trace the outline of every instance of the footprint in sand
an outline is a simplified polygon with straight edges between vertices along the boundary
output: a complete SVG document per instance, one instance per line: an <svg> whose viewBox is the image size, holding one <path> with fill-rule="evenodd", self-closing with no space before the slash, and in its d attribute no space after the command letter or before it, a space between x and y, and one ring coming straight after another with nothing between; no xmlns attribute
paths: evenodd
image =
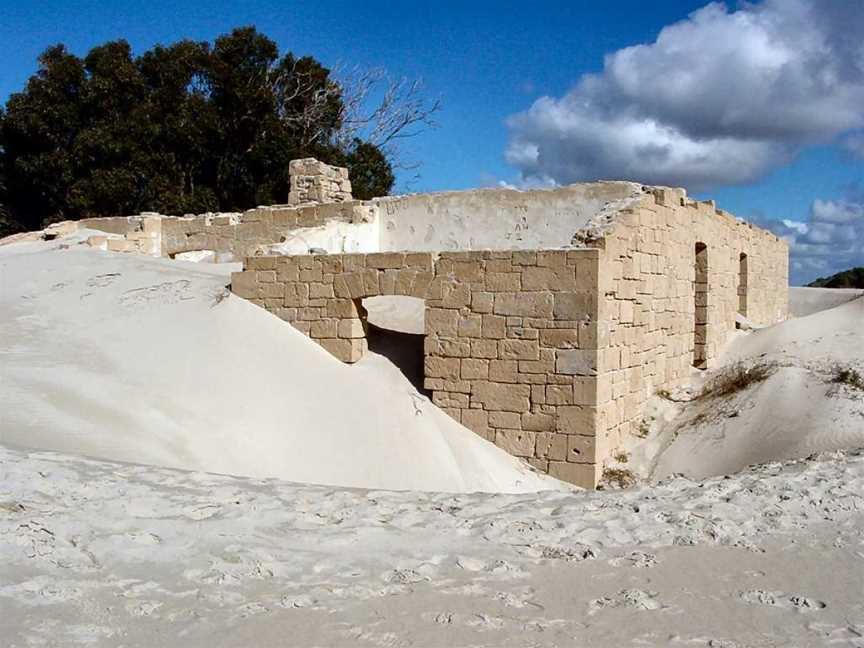
<svg viewBox="0 0 864 648"><path fill-rule="evenodd" d="M612 595L596 599L590 602L591 614L602 609L623 607L644 610L654 611L662 609L664 607L657 598L657 593L636 589L624 589Z"/></svg>
<svg viewBox="0 0 864 648"><path fill-rule="evenodd" d="M192 282L188 280L179 280L126 291L119 298L120 304L125 307L130 308L156 302L164 304L171 304L194 299L195 295L190 292Z"/></svg>
<svg viewBox="0 0 864 648"><path fill-rule="evenodd" d="M616 557L609 560L609 564L616 567L625 567L648 568L655 567L658 563L657 559L654 554L637 551L633 551L626 555Z"/></svg>
<svg viewBox="0 0 864 648"><path fill-rule="evenodd" d="M803 612L825 609L824 608L828 606L824 602L801 595L767 591L765 590L756 589L744 591L739 593L739 598L744 602L748 604L790 608L797 609Z"/></svg>

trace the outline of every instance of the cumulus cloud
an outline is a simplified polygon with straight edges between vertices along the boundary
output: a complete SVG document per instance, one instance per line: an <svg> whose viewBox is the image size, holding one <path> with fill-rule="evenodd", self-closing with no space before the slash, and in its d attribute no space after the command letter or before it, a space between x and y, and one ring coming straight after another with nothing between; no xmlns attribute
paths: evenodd
<svg viewBox="0 0 864 648"><path fill-rule="evenodd" d="M864 266L864 203L850 200L816 200L812 203L807 221L771 221L761 223L789 242L791 263L790 271L793 284L807 283L819 276L825 276L857 266Z"/></svg>
<svg viewBox="0 0 864 648"><path fill-rule="evenodd" d="M829 141L864 126L864 14L859 3L846 0L768 0L758 5L747 4L732 12L722 3L711 3L679 22L663 28L654 43L625 48L605 57L603 73L583 76L571 91L561 98L541 97L526 111L509 117L510 141L506 157L524 176L563 183L600 178L623 178L658 184L683 185L695 192L712 186L750 182L792 159L805 145ZM848 141L864 150L864 143L852 135Z"/></svg>

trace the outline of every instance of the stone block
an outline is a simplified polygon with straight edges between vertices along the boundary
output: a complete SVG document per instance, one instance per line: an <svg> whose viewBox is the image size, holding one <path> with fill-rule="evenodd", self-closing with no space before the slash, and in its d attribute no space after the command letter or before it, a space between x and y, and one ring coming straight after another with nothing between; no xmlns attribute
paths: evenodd
<svg viewBox="0 0 864 648"><path fill-rule="evenodd" d="M597 309L598 300L595 292L556 292L554 296L554 318L557 320L575 320L596 319L598 314Z"/></svg>
<svg viewBox="0 0 864 648"><path fill-rule="evenodd" d="M489 368L489 379L496 382L513 383L517 382L518 372L518 361L512 360L491 360Z"/></svg>
<svg viewBox="0 0 864 648"><path fill-rule="evenodd" d="M425 316L425 331L427 335L435 335L441 337L457 337L458 332L459 312L455 310L436 308L427 308Z"/></svg>
<svg viewBox="0 0 864 648"><path fill-rule="evenodd" d="M551 431L555 430L555 417L550 415L526 412L521 415L521 427L524 430L539 431Z"/></svg>
<svg viewBox="0 0 864 648"><path fill-rule="evenodd" d="M586 489L593 489L596 485L599 478L599 472L595 464L584 463L577 463L554 461L549 461L549 474L553 477Z"/></svg>
<svg viewBox="0 0 864 648"><path fill-rule="evenodd" d="M358 318L351 318L349 319L341 319L338 321L337 334L339 338L361 338L365 337L366 333L364 328L363 321Z"/></svg>
<svg viewBox="0 0 864 648"><path fill-rule="evenodd" d="M431 272L433 269L432 254L427 252L421 253L407 253L405 256L405 262L407 266L423 271Z"/></svg>
<svg viewBox="0 0 864 648"><path fill-rule="evenodd" d="M571 289L574 283L574 269L570 267L553 268L547 267L524 267L521 277L522 290L553 290L557 291ZM564 259L563 256L556 258Z"/></svg>
<svg viewBox="0 0 864 648"><path fill-rule="evenodd" d="M474 380L478 379L487 380L489 372L489 360L473 358L463 358L461 361L461 378L464 380Z"/></svg>
<svg viewBox="0 0 864 648"><path fill-rule="evenodd" d="M235 294L242 298L251 299L259 297L259 286L257 282L256 272L252 271L246 271L242 272L236 272L231 274L231 291Z"/></svg>
<svg viewBox="0 0 864 648"><path fill-rule="evenodd" d="M287 307L302 307L308 305L309 293L309 285L304 283L291 283L285 284L284 295L284 305Z"/></svg>
<svg viewBox="0 0 864 648"><path fill-rule="evenodd" d="M567 434L594 435L598 432L599 413L596 407L586 406L559 406L557 412L556 430L561 433Z"/></svg>
<svg viewBox="0 0 864 648"><path fill-rule="evenodd" d="M506 317L484 314L482 317L482 337L492 339L502 339L506 337Z"/></svg>
<svg viewBox="0 0 864 648"><path fill-rule="evenodd" d="M547 404L554 405L569 405L573 404L573 389L572 385L547 385L545 388L545 399Z"/></svg>
<svg viewBox="0 0 864 648"><path fill-rule="evenodd" d="M465 409L462 414L461 418L461 422L464 426L487 439L491 436L494 440L494 435L489 434L488 418L488 414L485 410L479 409Z"/></svg>
<svg viewBox="0 0 864 648"><path fill-rule="evenodd" d="M484 285L486 290L490 292L514 292L522 289L520 274L516 273L500 273L490 272L485 275Z"/></svg>
<svg viewBox="0 0 864 648"><path fill-rule="evenodd" d="M498 358L505 360L536 360L539 356L539 347L536 341L532 340L505 339L498 342Z"/></svg>
<svg viewBox="0 0 864 648"><path fill-rule="evenodd" d="M469 315L460 317L458 327L458 337L474 338L478 338L482 337L482 321L480 315Z"/></svg>
<svg viewBox="0 0 864 648"><path fill-rule="evenodd" d="M366 262L366 267L376 269L398 269L404 267L406 264L405 254L394 252L384 252L382 253L371 253L367 255Z"/></svg>
<svg viewBox="0 0 864 648"><path fill-rule="evenodd" d="M454 284L450 283L443 286L443 293L441 301L441 305L446 308L455 308L453 309L468 307L471 302L471 292L470 287L466 284Z"/></svg>
<svg viewBox="0 0 864 648"><path fill-rule="evenodd" d="M556 350L556 371L561 374L571 375L590 376L596 375L597 351L590 349L584 350L580 349Z"/></svg>
<svg viewBox="0 0 864 648"><path fill-rule="evenodd" d="M447 358L432 356L426 356L424 360L424 368L425 376L432 378L439 378L456 381L460 379L460 358Z"/></svg>
<svg viewBox="0 0 864 648"><path fill-rule="evenodd" d="M517 293L496 293L493 311L497 315L547 318L552 316L553 310L553 300L552 293L546 292L528 293L521 292Z"/></svg>
<svg viewBox="0 0 864 648"><path fill-rule="evenodd" d="M596 436L592 435L566 435L567 441L567 461L580 463L593 462L601 458L596 456Z"/></svg>
<svg viewBox="0 0 864 648"><path fill-rule="evenodd" d="M476 358L491 359L497 359L498 355L498 348L496 340L475 339L471 339L471 355Z"/></svg>
<svg viewBox="0 0 864 648"><path fill-rule="evenodd" d="M561 349L574 349L579 348L578 328L569 328L567 329L544 329L539 332L540 345Z"/></svg>
<svg viewBox="0 0 864 648"><path fill-rule="evenodd" d="M558 434L550 432L541 432L536 435L535 449L536 457L540 459L559 461L565 461L567 456L567 445L568 435Z"/></svg>
<svg viewBox="0 0 864 648"><path fill-rule="evenodd" d="M339 360L348 363L354 363L361 359L368 347L365 339L344 339L332 338L330 339L322 339L316 340L319 344Z"/></svg>
<svg viewBox="0 0 864 648"><path fill-rule="evenodd" d="M355 301L351 299L332 299L327 301L325 309L327 317L344 318L360 318L360 312Z"/></svg>
<svg viewBox="0 0 864 648"><path fill-rule="evenodd" d="M489 425L496 428L518 429L521 425L521 415L516 412L490 411L488 417Z"/></svg>
<svg viewBox="0 0 864 648"><path fill-rule="evenodd" d="M321 320L313 321L311 328L311 336L314 338L334 338L338 336L338 328L339 320L333 319L323 319Z"/></svg>
<svg viewBox="0 0 864 648"><path fill-rule="evenodd" d="M472 402L481 404L485 410L493 410L519 412L528 411L530 407L530 385L511 384L483 381L478 381L473 385L472 396Z"/></svg>
<svg viewBox="0 0 864 648"><path fill-rule="evenodd" d="M482 314L492 313L494 302L494 295L488 292L476 291L472 291L471 300L471 310L476 313L484 313Z"/></svg>
<svg viewBox="0 0 864 648"><path fill-rule="evenodd" d="M513 456L522 457L533 457L535 453L535 445L536 437L535 433L530 431L517 430L497 429L495 436L495 444Z"/></svg>

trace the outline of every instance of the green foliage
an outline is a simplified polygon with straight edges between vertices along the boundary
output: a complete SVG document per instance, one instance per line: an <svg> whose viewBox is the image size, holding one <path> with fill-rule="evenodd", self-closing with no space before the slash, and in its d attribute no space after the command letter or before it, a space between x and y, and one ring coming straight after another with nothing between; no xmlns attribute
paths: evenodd
<svg viewBox="0 0 864 648"><path fill-rule="evenodd" d="M355 139L352 148L340 164L347 167L352 184L352 192L354 197L364 200L387 194L395 181L390 163L379 148L371 144Z"/></svg>
<svg viewBox="0 0 864 648"><path fill-rule="evenodd" d="M389 193L394 181L391 163L379 147L356 138L347 149L336 144L343 108L341 88L314 58L280 54L275 43L252 27L243 27L217 38L213 44L185 40L166 46L158 45L135 58L127 41L118 40L95 47L82 59L70 54L62 44L50 47L39 57L39 69L21 92L12 95L0 115L0 233L21 229L36 229L48 222L92 216L116 216L148 211L176 214L214 210L236 210L287 200L289 160L312 156L329 163L348 166L356 197L367 199Z"/></svg>
<svg viewBox="0 0 864 648"><path fill-rule="evenodd" d="M845 271L837 273L827 278L819 278L809 284L808 287L839 288L853 288L860 289L864 288L864 267L856 267Z"/></svg>

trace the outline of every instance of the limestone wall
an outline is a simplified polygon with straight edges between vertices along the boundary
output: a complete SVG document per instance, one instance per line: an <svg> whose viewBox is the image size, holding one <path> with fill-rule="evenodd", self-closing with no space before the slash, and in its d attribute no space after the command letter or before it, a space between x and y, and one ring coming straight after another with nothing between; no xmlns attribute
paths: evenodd
<svg viewBox="0 0 864 648"><path fill-rule="evenodd" d="M600 431L598 457L608 457L627 432L637 432L643 421L645 401L658 390L682 384L694 370L694 361L702 366L710 366L734 329L742 297L746 297L746 317L757 325L767 325L786 319L788 304L788 251L786 243L772 234L715 209L714 203L688 200L683 190L656 188L631 209L619 214L598 245L602 247L599 266L600 321L598 335L600 339L597 426ZM707 281L697 281L697 243L705 246L698 272L707 274ZM741 254L746 254L746 276L741 277Z"/></svg>
<svg viewBox="0 0 864 648"><path fill-rule="evenodd" d="M361 299L381 295L403 295L426 299L425 380L434 401L456 420L514 455L525 458L540 469L577 484L593 487L596 475L594 414L596 405L598 250L502 251L386 253L359 255L267 256L247 258L244 271L232 275L232 290L289 322L343 361L356 362L366 350L365 316Z"/></svg>
<svg viewBox="0 0 864 648"><path fill-rule="evenodd" d="M239 214L220 214L181 218L165 218L162 222L162 256L171 256L181 252L206 249L231 254L238 260L264 251L267 247L292 240L299 244L289 251L308 253L309 249L300 249L304 241L312 247L322 247L330 252L377 250L377 228L368 227L374 220L374 210L360 200L345 203L319 204L297 207L275 206L261 207Z"/></svg>
<svg viewBox="0 0 864 648"><path fill-rule="evenodd" d="M641 185L627 182L597 182L544 190L519 191L508 189L484 189L468 191L419 194L381 198L372 201L379 207L381 222L381 250L404 250L427 251L480 249L545 249L569 247L576 232L592 221L638 201L642 194Z"/></svg>
<svg viewBox="0 0 864 648"><path fill-rule="evenodd" d="M313 158L291 160L289 164L290 182L290 188L288 200L288 205L298 205L312 202L319 203L348 202L352 200L352 191L347 168L331 166L323 163Z"/></svg>

